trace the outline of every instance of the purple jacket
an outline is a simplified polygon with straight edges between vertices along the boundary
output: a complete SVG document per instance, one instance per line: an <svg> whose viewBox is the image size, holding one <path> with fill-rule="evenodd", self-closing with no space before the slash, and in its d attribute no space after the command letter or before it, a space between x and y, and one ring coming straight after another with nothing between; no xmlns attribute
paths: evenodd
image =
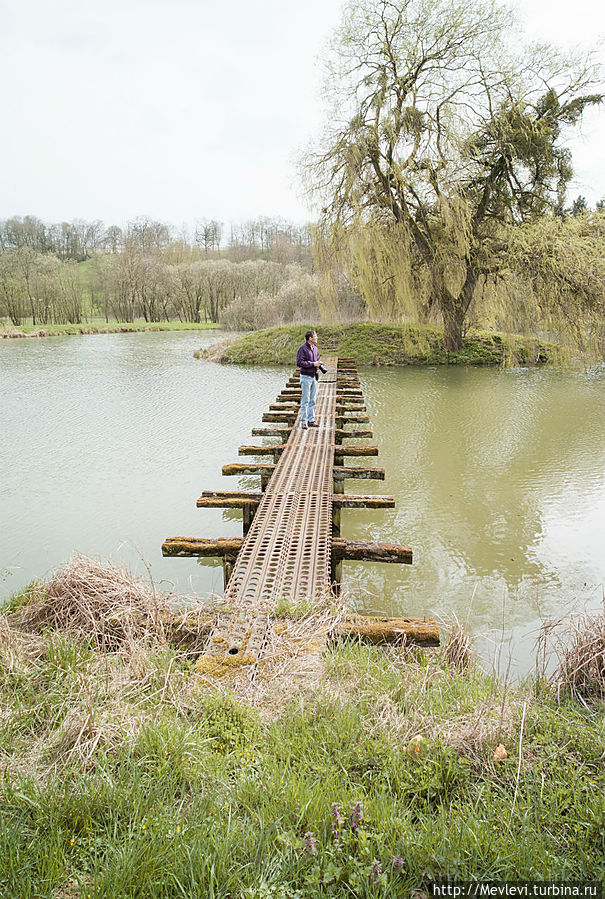
<svg viewBox="0 0 605 899"><path fill-rule="evenodd" d="M317 380L319 376L318 370L313 364L314 361L319 361L319 354L316 346L311 346L306 340L298 349L296 360L296 366L300 369L300 374L315 377Z"/></svg>

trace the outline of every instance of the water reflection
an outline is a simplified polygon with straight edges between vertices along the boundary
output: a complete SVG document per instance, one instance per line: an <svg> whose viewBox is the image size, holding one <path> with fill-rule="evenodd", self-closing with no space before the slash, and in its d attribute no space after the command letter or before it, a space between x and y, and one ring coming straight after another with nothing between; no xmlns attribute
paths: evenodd
<svg viewBox="0 0 605 899"><path fill-rule="evenodd" d="M459 369L369 369L361 372L386 482L346 481L346 491L393 493L396 510L343 511L343 534L353 537L410 542L415 552L414 566L345 564L345 585L356 608L393 613L456 615L493 640L512 636L517 667L528 668L531 660L531 638L541 614L555 614L574 601L600 602L599 584L605 582L605 373L599 366L587 374L546 371ZM72 550L108 556L144 571L134 546L152 563L154 576L174 581L181 592L212 593L222 590L222 570L186 560L160 558L160 543L168 535L228 536L241 533L240 513L195 509L195 499L203 489L258 489L257 478L225 479L220 474L223 463L236 460L238 444L251 442L250 431L284 383L285 369L222 367L193 360L193 350L221 335L188 332L100 336L0 342L2 433L0 441L1 592L5 596L69 557Z"/></svg>

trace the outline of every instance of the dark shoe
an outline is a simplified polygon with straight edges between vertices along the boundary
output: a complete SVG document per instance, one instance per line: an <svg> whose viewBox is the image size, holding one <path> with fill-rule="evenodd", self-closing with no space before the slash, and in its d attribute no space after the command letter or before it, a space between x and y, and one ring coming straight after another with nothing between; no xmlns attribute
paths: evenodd
<svg viewBox="0 0 605 899"><path fill-rule="evenodd" d="M311 421L308 423L309 427L319 427L319 424L315 421Z"/></svg>
<svg viewBox="0 0 605 899"><path fill-rule="evenodd" d="M302 423L301 425L301 429L305 430L308 429L308 425L306 423Z"/></svg>

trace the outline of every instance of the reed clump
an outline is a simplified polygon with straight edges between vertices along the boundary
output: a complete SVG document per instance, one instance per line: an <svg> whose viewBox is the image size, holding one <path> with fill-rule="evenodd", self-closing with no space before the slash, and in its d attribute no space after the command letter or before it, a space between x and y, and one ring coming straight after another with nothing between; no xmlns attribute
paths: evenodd
<svg viewBox="0 0 605 899"><path fill-rule="evenodd" d="M27 601L18 605L8 616L12 628L31 633L41 633L50 629L59 631L66 636L89 639L96 649L107 651L116 650L125 639L136 640L151 639L165 643L164 627L159 613L162 606L166 606L168 594L158 594L153 582L133 575L130 571L75 553L65 566L56 571L47 583L33 584L28 591Z"/></svg>
<svg viewBox="0 0 605 899"><path fill-rule="evenodd" d="M450 669L460 672L465 670L471 666L473 662L473 658L472 641L464 625L456 618L446 626L447 638L442 650L443 656Z"/></svg>
<svg viewBox="0 0 605 899"><path fill-rule="evenodd" d="M600 612L592 613L586 612L569 615L559 619L547 622L543 625L539 640L539 652L545 659L550 645L558 661L557 665L549 679L558 697L572 697L582 703L605 700L605 599Z"/></svg>

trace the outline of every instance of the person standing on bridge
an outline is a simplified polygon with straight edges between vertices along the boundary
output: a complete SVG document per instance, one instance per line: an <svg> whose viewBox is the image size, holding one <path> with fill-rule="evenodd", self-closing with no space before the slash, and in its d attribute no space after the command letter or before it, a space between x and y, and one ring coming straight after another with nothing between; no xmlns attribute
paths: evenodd
<svg viewBox="0 0 605 899"><path fill-rule="evenodd" d="M305 341L298 349L296 360L296 364L300 371L301 395L301 410L300 417L302 429L319 426L315 419L314 413L315 405L315 399L319 374L318 370L320 366L319 355L316 345L317 341L317 333L313 330L308 330L305 335Z"/></svg>

